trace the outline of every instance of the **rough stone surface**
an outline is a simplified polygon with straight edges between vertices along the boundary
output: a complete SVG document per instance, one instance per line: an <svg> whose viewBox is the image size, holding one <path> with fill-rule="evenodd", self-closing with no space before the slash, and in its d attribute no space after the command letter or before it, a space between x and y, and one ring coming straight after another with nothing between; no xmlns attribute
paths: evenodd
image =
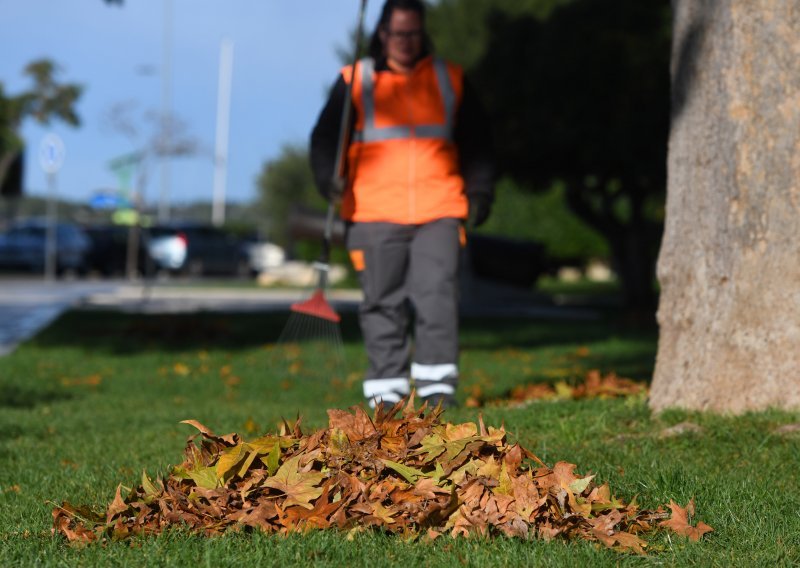
<svg viewBox="0 0 800 568"><path fill-rule="evenodd" d="M794 0L674 0L673 103L668 165L669 173L666 226L657 268L662 292L658 313L660 340L650 402L654 411L675 407L733 413L769 408L800 409L800 4Z"/></svg>

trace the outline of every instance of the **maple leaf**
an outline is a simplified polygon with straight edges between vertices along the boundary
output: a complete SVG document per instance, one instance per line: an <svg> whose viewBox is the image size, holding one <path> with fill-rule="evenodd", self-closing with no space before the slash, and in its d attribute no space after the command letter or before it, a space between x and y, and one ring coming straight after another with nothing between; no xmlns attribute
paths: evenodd
<svg viewBox="0 0 800 568"><path fill-rule="evenodd" d="M200 467L196 469L187 471L187 474L195 483L199 487L207 489L215 489L221 485L220 481L216 474L216 468L212 466L207 467Z"/></svg>
<svg viewBox="0 0 800 568"><path fill-rule="evenodd" d="M569 483L568 487L572 492L576 494L580 494L584 492L589 485L592 480L595 476L591 475L586 477L576 479Z"/></svg>
<svg viewBox="0 0 800 568"><path fill-rule="evenodd" d="M494 456L490 455L483 463L479 468L477 472L477 475L489 478L490 479L498 479L501 472L501 464L496 461Z"/></svg>
<svg viewBox="0 0 800 568"><path fill-rule="evenodd" d="M274 529L270 520L277 517L277 511L274 502L269 501L260 503L255 507L245 510L236 511L230 515L231 520L235 521L248 526L257 527L268 532Z"/></svg>
<svg viewBox="0 0 800 568"><path fill-rule="evenodd" d="M240 442L238 434L233 433L221 436L217 436L209 429L202 424L195 420L184 420L180 422L182 423L190 425L198 429L204 437L225 445L228 446L234 446Z"/></svg>
<svg viewBox="0 0 800 568"><path fill-rule="evenodd" d="M689 522L689 513L694 514L694 501L692 498L685 509L671 500L669 504L672 514L669 520L660 522L659 525L670 529L680 535L686 536L692 541L697 542L705 534L713 531L713 528L702 522L698 522L696 526L692 526Z"/></svg>
<svg viewBox="0 0 800 568"><path fill-rule="evenodd" d="M250 454L253 448L244 442L233 447L225 449L218 459L216 466L216 475L218 479L224 480L227 473L232 470Z"/></svg>
<svg viewBox="0 0 800 568"><path fill-rule="evenodd" d="M645 551L644 549L647 545L644 541L635 535L625 532L616 532L613 536L617 543L617 547L623 551L627 551L629 550L641 555L645 555Z"/></svg>
<svg viewBox="0 0 800 568"><path fill-rule="evenodd" d="M512 489L515 500L515 509L524 521L528 522L539 508L546 502L547 496L540 497L537 489L533 482L532 478L528 475L523 474L518 476L512 480Z"/></svg>
<svg viewBox="0 0 800 568"><path fill-rule="evenodd" d="M354 407L354 414L343 410L335 409L328 409L329 429L338 428L344 432L350 442L356 442L371 436L375 435L377 431L372 421L366 413L359 407Z"/></svg>
<svg viewBox="0 0 800 568"><path fill-rule="evenodd" d="M513 482L509 474L505 461L502 462L500 471L498 477L499 485L493 490L495 494L507 495L513 495Z"/></svg>
<svg viewBox="0 0 800 568"><path fill-rule="evenodd" d="M372 506L372 516L386 524L393 524L397 521L392 517L397 514L397 510L392 507L385 507L379 502L373 502L369 504Z"/></svg>
<svg viewBox="0 0 800 568"><path fill-rule="evenodd" d="M468 474L471 477L475 477L480 467L484 465L484 461L477 459L468 459L463 465L449 474L448 478L457 485L462 485L467 478ZM473 454L467 454L468 456Z"/></svg>
<svg viewBox="0 0 800 568"><path fill-rule="evenodd" d="M273 476L266 479L263 484L266 487L270 487L282 492L287 496L283 506L298 505L307 509L313 508L310 502L319 497L323 490L318 486L324 477L323 473L307 472L299 472L299 466L300 456L298 455L284 462Z"/></svg>
<svg viewBox="0 0 800 568"><path fill-rule="evenodd" d="M336 514L343 505L342 500L330 500L330 493L331 481L330 479L323 485L323 492L319 498L315 501L312 509L300 509L297 507L289 510L295 511L294 516L298 523L302 523L304 529L313 528L326 528L330 527Z"/></svg>
<svg viewBox="0 0 800 568"><path fill-rule="evenodd" d="M454 425L447 423L445 427L444 439L449 441L460 440L466 438L470 438L477 435L477 426L473 423L463 423L458 425Z"/></svg>
<svg viewBox="0 0 800 568"><path fill-rule="evenodd" d="M116 490L114 499L107 509L106 518L106 522L110 523L115 516L126 511L129 507L127 503L122 499L121 494L122 485L120 483Z"/></svg>
<svg viewBox="0 0 800 568"><path fill-rule="evenodd" d="M422 478L417 481L413 488L413 494L428 499L436 499L436 494L442 494L449 495L450 491L438 486L435 480L431 478Z"/></svg>
<svg viewBox="0 0 800 568"><path fill-rule="evenodd" d="M162 482L158 480L158 485L154 484L151 480L143 469L142 474L142 487L144 491L144 498L146 503L151 502L164 492L164 487Z"/></svg>
<svg viewBox="0 0 800 568"><path fill-rule="evenodd" d="M279 444L275 444L270 451L266 458L260 458L261 460L267 467L269 475L274 475L278 470L280 465L280 461L281 453Z"/></svg>
<svg viewBox="0 0 800 568"><path fill-rule="evenodd" d="M411 467L386 459L379 460L385 465L398 473L411 484L414 484L420 477L424 477L425 473L418 469Z"/></svg>

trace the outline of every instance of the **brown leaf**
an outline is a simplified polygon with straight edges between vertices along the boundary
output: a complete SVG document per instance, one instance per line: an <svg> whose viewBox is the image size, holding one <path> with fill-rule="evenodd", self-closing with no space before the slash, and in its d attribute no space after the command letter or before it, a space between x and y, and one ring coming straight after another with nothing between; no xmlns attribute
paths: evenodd
<svg viewBox="0 0 800 568"><path fill-rule="evenodd" d="M680 535L686 536L692 541L697 542L705 534L713 531L713 528L702 522L698 522L697 526L692 526L689 522L689 511L694 512L694 501L692 498L686 508L682 508L678 504L671 500L669 506L672 512L672 516L669 520L660 522L659 525L670 529Z"/></svg>
<svg viewBox="0 0 800 568"><path fill-rule="evenodd" d="M119 484L116 490L114 499L107 509L106 518L106 522L110 523L113 518L117 515L127 510L128 506L122 498L121 495L121 489L123 485Z"/></svg>
<svg viewBox="0 0 800 568"><path fill-rule="evenodd" d="M204 437L218 442L228 446L234 446L238 444L240 440L237 434L233 433L221 436L217 436L209 429L197 421L195 420L184 420L180 422L182 423L190 425L198 429Z"/></svg>
<svg viewBox="0 0 800 568"><path fill-rule="evenodd" d="M366 413L359 407L355 407L355 413L353 414L343 410L335 409L328 410L329 422L329 429L337 428L343 431L350 442L357 442L371 436L375 435L377 431L373 423Z"/></svg>

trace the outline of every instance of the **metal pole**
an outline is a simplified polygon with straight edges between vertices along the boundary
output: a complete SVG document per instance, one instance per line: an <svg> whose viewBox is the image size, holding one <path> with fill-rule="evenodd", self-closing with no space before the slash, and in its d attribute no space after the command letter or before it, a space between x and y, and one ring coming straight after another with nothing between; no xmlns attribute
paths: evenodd
<svg viewBox="0 0 800 568"><path fill-rule="evenodd" d="M161 118L162 124L161 156L160 167L161 176L160 185L160 195L158 211L158 221L163 222L168 221L170 216L170 190L171 174L170 151L172 134L173 120L171 107L172 97L171 57L173 0L164 0L163 61L161 81L162 81L162 114Z"/></svg>
<svg viewBox="0 0 800 568"><path fill-rule="evenodd" d="M218 87L218 97L215 152L215 165L213 190L212 223L216 226L222 226L225 221L227 160L229 132L229 123L233 54L233 41L226 39L221 42Z"/></svg>
<svg viewBox="0 0 800 568"><path fill-rule="evenodd" d="M45 280L51 282L55 280L57 268L57 186L56 173L47 173L48 187L47 214L47 221L45 251Z"/></svg>

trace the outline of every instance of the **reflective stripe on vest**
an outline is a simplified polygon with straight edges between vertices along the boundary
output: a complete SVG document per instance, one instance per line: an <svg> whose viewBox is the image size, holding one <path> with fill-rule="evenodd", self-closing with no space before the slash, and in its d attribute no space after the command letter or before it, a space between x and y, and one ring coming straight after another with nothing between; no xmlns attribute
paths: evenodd
<svg viewBox="0 0 800 568"><path fill-rule="evenodd" d="M375 127L375 120L374 83L373 84L374 64L373 58L365 58L361 60L362 100L364 111L364 127L362 131L355 131L353 138L353 142L375 142L395 139L418 138L436 138L452 141L452 134L456 102L456 96L452 86L445 61L439 58L433 58L433 64L437 80L438 87L443 101L445 112L445 124L429 124L412 126L405 126Z"/></svg>

